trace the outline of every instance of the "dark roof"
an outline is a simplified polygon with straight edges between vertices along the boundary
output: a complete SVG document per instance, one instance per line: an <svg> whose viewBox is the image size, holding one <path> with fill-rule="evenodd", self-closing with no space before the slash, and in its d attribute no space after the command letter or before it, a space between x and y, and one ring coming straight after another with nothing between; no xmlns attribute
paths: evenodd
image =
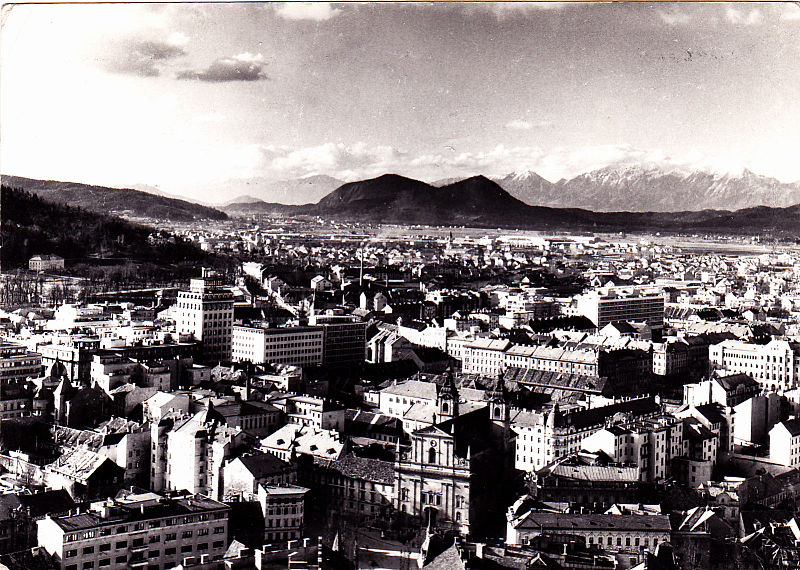
<svg viewBox="0 0 800 570"><path fill-rule="evenodd" d="M630 530L660 532L671 532L671 527L669 519L666 515L615 515L593 514L573 514L538 512L531 512L519 526L526 528L536 528L544 532L551 530L569 531L574 530L592 530L601 531L609 529L618 530Z"/></svg>
<svg viewBox="0 0 800 570"><path fill-rule="evenodd" d="M344 476L353 479L361 479L386 484L393 484L395 472L393 462L370 458L360 457L350 452L336 460L330 460L319 458L315 458L314 462L318 465L338 472Z"/></svg>
<svg viewBox="0 0 800 570"><path fill-rule="evenodd" d="M723 413L721 404L716 403L712 403L708 404L704 404L696 406L697 411L712 423L725 423L726 419Z"/></svg>
<svg viewBox="0 0 800 570"><path fill-rule="evenodd" d="M656 413L660 411L660 407L653 398L640 398L601 407L574 411L556 417L556 425L563 427L571 425L579 429L597 425L603 424L606 418L610 418L617 414L629 414L635 417L645 416Z"/></svg>
<svg viewBox="0 0 800 570"><path fill-rule="evenodd" d="M40 570L57 570L61 568L61 564L42 547L37 546L31 549L0 555L0 566L9 570L29 570L33 568Z"/></svg>
<svg viewBox="0 0 800 570"><path fill-rule="evenodd" d="M503 378L508 382L524 385L546 388L547 390L558 389L583 392L602 393L607 385L607 379L596 376L582 375L530 369L512 366L505 369Z"/></svg>
<svg viewBox="0 0 800 570"><path fill-rule="evenodd" d="M257 479L285 471L286 469L291 468L291 464L279 458L273 454L268 452L254 454L240 457L239 459L248 471Z"/></svg>
<svg viewBox="0 0 800 570"><path fill-rule="evenodd" d="M66 532L116 524L120 522L129 522L141 520L145 520L203 512L219 510L229 510L229 506L200 495L194 496L177 498L140 508L138 505L124 506L120 509L119 514L105 518L94 512L84 512L72 515L52 517L53 521Z"/></svg>
<svg viewBox="0 0 800 570"><path fill-rule="evenodd" d="M800 419L794 418L789 420L784 421L783 424L792 436L793 437L800 435Z"/></svg>
<svg viewBox="0 0 800 570"><path fill-rule="evenodd" d="M725 376L720 376L716 378L717 382L727 391L732 391L736 389L741 385L759 386L758 382L749 375L744 373Z"/></svg>
<svg viewBox="0 0 800 570"><path fill-rule="evenodd" d="M61 489L59 490L51 490L29 495L19 495L19 503L25 508L30 509L30 516L35 518L50 513L66 512L76 504L66 490Z"/></svg>

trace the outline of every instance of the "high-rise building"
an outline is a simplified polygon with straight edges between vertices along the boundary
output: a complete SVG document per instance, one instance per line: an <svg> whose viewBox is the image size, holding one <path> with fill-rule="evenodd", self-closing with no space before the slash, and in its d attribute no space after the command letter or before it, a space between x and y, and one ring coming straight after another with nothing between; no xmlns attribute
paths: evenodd
<svg viewBox="0 0 800 570"><path fill-rule="evenodd" d="M363 363L366 357L366 333L367 323L360 321L349 315L313 315L309 321L311 325L320 326L323 330L323 365L355 365Z"/></svg>
<svg viewBox="0 0 800 570"><path fill-rule="evenodd" d="M231 357L231 340L233 320L233 308L234 300L232 292L224 286L222 279L209 269L203 268L201 278L191 279L189 291L178 292L176 328L179 334L190 333L203 344L203 355L206 360L217 360L228 361Z"/></svg>
<svg viewBox="0 0 800 570"><path fill-rule="evenodd" d="M588 318L600 329L615 321L645 322L654 329L659 329L663 328L665 302L663 293L660 289L633 287L608 287L589 292L577 298L577 309L579 313Z"/></svg>

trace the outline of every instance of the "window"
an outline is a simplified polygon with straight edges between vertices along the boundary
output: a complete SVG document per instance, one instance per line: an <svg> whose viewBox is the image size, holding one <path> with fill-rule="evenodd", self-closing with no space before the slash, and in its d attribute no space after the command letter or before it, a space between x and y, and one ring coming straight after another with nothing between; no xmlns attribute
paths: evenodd
<svg viewBox="0 0 800 570"><path fill-rule="evenodd" d="M224 527L220 526L221 527L215 527L214 530L214 534L220 534L224 533Z"/></svg>
<svg viewBox="0 0 800 570"><path fill-rule="evenodd" d="M150 536L149 541L150 544L160 542L160 536L158 535L153 535L155 536Z"/></svg>
<svg viewBox="0 0 800 570"><path fill-rule="evenodd" d="M169 541L173 541L176 540L177 536L177 533L167 533L165 536L165 542Z"/></svg>
<svg viewBox="0 0 800 570"><path fill-rule="evenodd" d="M213 546L214 549L223 548L224 548L224 541L215 541L212 546Z"/></svg>
<svg viewBox="0 0 800 570"><path fill-rule="evenodd" d="M94 553L94 547L92 546L88 546L90 547L84 547L83 550L83 555L91 554Z"/></svg>
<svg viewBox="0 0 800 570"><path fill-rule="evenodd" d="M65 558L71 558L77 556L78 551L75 549L70 549L72 550L67 550L65 553Z"/></svg>
<svg viewBox="0 0 800 570"><path fill-rule="evenodd" d="M99 547L99 552L107 552L111 550L111 544L109 543L104 543L106 544L101 544Z"/></svg>
<svg viewBox="0 0 800 570"><path fill-rule="evenodd" d="M182 538L184 539L191 538L193 535L193 531L189 530L190 531L184 531L182 534Z"/></svg>
<svg viewBox="0 0 800 570"><path fill-rule="evenodd" d="M176 552L176 548L174 547L169 547L171 548L167 548L164 550L164 554L165 556L174 555Z"/></svg>
<svg viewBox="0 0 800 570"><path fill-rule="evenodd" d="M153 550L148 552L148 557L151 558L158 558L160 555L160 551L158 550Z"/></svg>
<svg viewBox="0 0 800 570"><path fill-rule="evenodd" d="M118 541L115 546L116 549L120 549L128 547L127 546L127 541Z"/></svg>
<svg viewBox="0 0 800 570"><path fill-rule="evenodd" d="M428 452L428 462L431 463L435 463L436 461L436 451L434 447L431 447Z"/></svg>
<svg viewBox="0 0 800 570"><path fill-rule="evenodd" d="M106 559L101 559L99 562L99 566L102 567L110 566L111 562L111 559L109 558L104 558Z"/></svg>
<svg viewBox="0 0 800 570"><path fill-rule="evenodd" d="M121 556L117 556L115 560L116 563L118 564L123 563L123 564L127 562L127 556L123 555Z"/></svg>
<svg viewBox="0 0 800 570"><path fill-rule="evenodd" d="M94 561L86 561L85 563L84 561L82 568L86 570L87 569L95 568L94 567Z"/></svg>
<svg viewBox="0 0 800 570"><path fill-rule="evenodd" d="M192 551L192 545L184 545L182 546L181 547L181 552L183 553L187 553Z"/></svg>

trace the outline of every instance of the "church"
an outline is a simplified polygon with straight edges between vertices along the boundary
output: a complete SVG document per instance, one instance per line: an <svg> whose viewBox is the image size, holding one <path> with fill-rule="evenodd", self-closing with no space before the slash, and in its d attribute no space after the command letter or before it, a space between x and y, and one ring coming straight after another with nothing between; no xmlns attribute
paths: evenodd
<svg viewBox="0 0 800 570"><path fill-rule="evenodd" d="M487 405L460 415L458 392L452 373L448 371L445 383L437 388L437 415L435 424L412 432L410 451L399 457L395 468L397 509L408 516L418 518L426 525L456 531L463 535L480 536L498 526L502 527L510 479L513 473L514 435L510 428L510 412L504 380L500 376L491 390L486 393Z"/></svg>

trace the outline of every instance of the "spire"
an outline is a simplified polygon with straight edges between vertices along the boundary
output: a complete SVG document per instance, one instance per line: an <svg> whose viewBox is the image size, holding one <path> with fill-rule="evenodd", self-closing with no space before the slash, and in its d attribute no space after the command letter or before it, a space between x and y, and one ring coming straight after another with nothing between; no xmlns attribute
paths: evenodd
<svg viewBox="0 0 800 570"><path fill-rule="evenodd" d="M507 402L507 390L506 385L504 380L504 376L503 372L500 372L497 377L489 393L490 400L494 402L500 402L504 403Z"/></svg>

